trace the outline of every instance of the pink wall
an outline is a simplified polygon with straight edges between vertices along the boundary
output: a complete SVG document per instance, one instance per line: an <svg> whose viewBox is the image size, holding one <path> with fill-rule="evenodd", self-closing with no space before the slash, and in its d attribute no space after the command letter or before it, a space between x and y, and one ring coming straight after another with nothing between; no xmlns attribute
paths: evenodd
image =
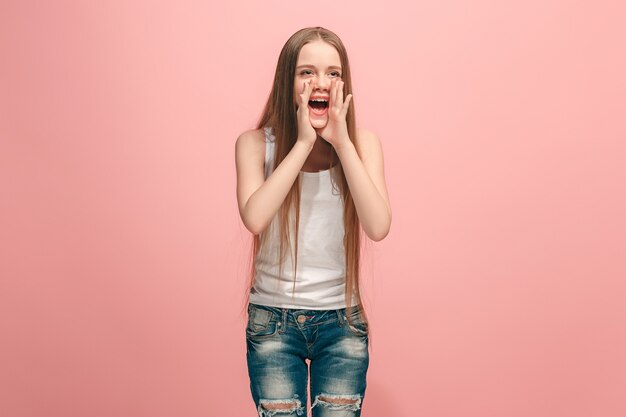
<svg viewBox="0 0 626 417"><path fill-rule="evenodd" d="M216 2L170 1L45 2L4 0L0 5L0 415L15 417L90 417L255 416L249 391L245 358L243 295L249 235L238 217L235 192L234 142L239 133L254 126L267 95L280 48L292 33L304 26L323 25L339 33L348 49L354 73L354 99L359 125L375 130L383 142L394 223L387 239L369 246L363 286L372 324L373 349L363 416L427 417L623 417L626 413L626 216L626 46L626 4L622 1L533 1L329 2Z"/></svg>

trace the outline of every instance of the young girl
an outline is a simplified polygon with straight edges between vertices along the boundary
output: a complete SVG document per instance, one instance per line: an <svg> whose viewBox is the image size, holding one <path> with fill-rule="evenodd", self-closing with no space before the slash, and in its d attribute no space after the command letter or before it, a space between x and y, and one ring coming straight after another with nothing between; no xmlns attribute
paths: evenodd
<svg viewBox="0 0 626 417"><path fill-rule="evenodd" d="M252 255L253 261L248 297L247 362L252 396L260 416L303 416L307 408L308 360L310 367L310 392L312 416L360 416L366 385L366 374L369 362L369 329L359 290L359 260L361 227L370 240L379 241L389 233L391 212L384 176L382 148L378 139L371 131L356 128L350 71L346 50L337 35L321 26L299 30L286 42L279 56L272 90L256 130L246 131L238 137L236 145L237 193L240 215L245 226L254 236Z"/></svg>

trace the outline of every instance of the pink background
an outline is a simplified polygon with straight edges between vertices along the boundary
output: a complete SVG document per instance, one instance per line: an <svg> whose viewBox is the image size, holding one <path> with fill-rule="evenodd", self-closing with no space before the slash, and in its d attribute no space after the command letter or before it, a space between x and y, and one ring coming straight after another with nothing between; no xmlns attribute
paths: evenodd
<svg viewBox="0 0 626 417"><path fill-rule="evenodd" d="M362 283L372 324L373 349L363 416L427 417L623 417L626 413L626 80L626 2L530 1L328 2L265 1L241 3L182 1L35 2L3 0L0 4L0 415L13 417L126 416L256 416L249 390L245 356L243 297L250 236L238 217L235 190L234 141L241 132L254 126L268 94L279 50L292 33L304 26L324 25L342 37L351 58L357 123L376 132L383 143L394 224L386 240L368 245Z"/></svg>

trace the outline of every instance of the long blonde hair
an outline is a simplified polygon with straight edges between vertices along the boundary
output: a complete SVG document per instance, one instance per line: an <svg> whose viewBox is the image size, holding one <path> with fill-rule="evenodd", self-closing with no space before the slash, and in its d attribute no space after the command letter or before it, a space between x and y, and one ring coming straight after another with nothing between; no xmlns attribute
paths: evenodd
<svg viewBox="0 0 626 417"><path fill-rule="evenodd" d="M344 97L352 91L350 69L346 50L340 38L334 33L322 27L312 27L299 30L288 39L281 51L278 60L272 89L256 129L271 127L275 137L274 166L278 166L294 146L297 139L297 108L294 97L294 81L296 64L301 48L310 41L321 40L335 47L340 56L344 86ZM343 216L345 234L343 239L346 263L346 277L345 290L346 316L350 322L352 294L359 305L363 305L359 285L359 276L361 237L362 230L351 194L340 161L337 170L338 183L344 205ZM289 213L295 206L295 236L294 289L297 264L299 214L301 186L299 178L292 186L279 210L280 238L280 271L282 272L286 248L291 246L289 230ZM267 237L269 226L259 235L254 235L250 263L250 280L246 294L246 305L249 298L250 289L254 286L256 275L255 260ZM346 117L349 138L359 150L355 141L356 133L354 99L352 99ZM363 322L368 323L367 316L362 308ZM333 147L331 160L337 158Z"/></svg>

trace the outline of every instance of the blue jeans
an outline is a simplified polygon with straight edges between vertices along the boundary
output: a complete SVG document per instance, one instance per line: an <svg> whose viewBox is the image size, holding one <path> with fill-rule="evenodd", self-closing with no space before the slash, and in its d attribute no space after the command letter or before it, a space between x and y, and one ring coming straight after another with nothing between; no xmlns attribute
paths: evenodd
<svg viewBox="0 0 626 417"><path fill-rule="evenodd" d="M287 309L248 303L248 321L246 329L247 361L251 393L260 417L271 417L277 414L281 417L306 416L308 372L306 358L310 360L310 396L312 400L312 417L359 417L366 387L366 374L369 363L368 340L368 325L361 320L361 306L352 307L351 325L347 322L346 309L327 310Z"/></svg>

